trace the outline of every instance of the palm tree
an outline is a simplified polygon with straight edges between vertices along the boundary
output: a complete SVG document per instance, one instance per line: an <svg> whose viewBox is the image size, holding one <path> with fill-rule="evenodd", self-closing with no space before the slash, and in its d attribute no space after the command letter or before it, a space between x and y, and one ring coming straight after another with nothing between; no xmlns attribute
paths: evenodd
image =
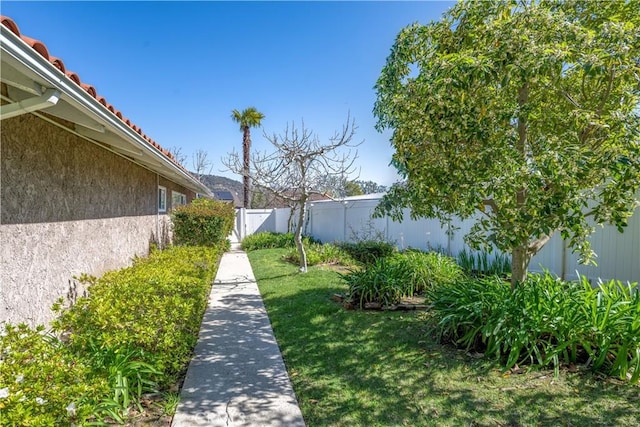
<svg viewBox="0 0 640 427"><path fill-rule="evenodd" d="M244 208L250 208L250 174L250 149L251 145L250 128L260 126L262 120L266 116L253 107L249 107L241 112L236 109L232 110L232 119L240 125L240 129L243 133L243 168Z"/></svg>

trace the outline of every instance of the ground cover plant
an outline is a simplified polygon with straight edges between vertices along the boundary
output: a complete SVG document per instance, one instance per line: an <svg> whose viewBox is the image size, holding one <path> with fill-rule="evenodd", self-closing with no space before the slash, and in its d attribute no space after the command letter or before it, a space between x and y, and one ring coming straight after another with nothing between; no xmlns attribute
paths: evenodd
<svg viewBox="0 0 640 427"><path fill-rule="evenodd" d="M312 267L306 275L297 273L297 267L281 259L286 250L271 249L250 252L249 257L307 426L380 426L403 425L422 426L497 425L590 426L613 425L640 426L640 388L636 385L577 369L559 369L557 376L552 370L526 368L507 370L493 359L438 343L430 332L430 316L429 312L349 311L329 298L335 293L346 293L347 285L338 274L324 266Z"/></svg>
<svg viewBox="0 0 640 427"><path fill-rule="evenodd" d="M242 242L242 248L246 251L251 251L260 249L279 248L286 248L290 250L282 256L288 261L299 265L300 262L300 255L295 243L295 237L293 233L266 232L261 232L245 237ZM343 250L341 246L328 243L324 244L310 236L303 236L304 243L307 261L307 265L330 264L335 264L347 266L354 265L356 261L351 257L347 251Z"/></svg>
<svg viewBox="0 0 640 427"><path fill-rule="evenodd" d="M153 251L148 258L137 258L131 267L107 273L100 278L85 276L80 279L90 283L88 297L79 298L75 305L65 308L58 303L59 316L53 323L53 330L46 334L42 327L32 329L22 325L5 325L0 340L0 425L41 426L111 422L122 423L148 409L162 416L165 405L161 397L175 401L175 393L169 392L188 365L221 253L221 248L173 246L163 251ZM154 399L142 399L151 392Z"/></svg>

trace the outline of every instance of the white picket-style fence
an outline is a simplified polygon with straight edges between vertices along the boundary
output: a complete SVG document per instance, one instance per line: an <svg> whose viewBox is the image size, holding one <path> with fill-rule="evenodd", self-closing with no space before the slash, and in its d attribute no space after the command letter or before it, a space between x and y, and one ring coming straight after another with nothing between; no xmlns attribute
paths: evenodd
<svg viewBox="0 0 640 427"><path fill-rule="evenodd" d="M394 222L390 218L372 219L371 215L382 195L369 195L349 198L338 201L317 201L308 205L308 215L304 232L324 242L351 241L367 237L381 237L400 248L435 249L456 256L461 251L468 248L463 239L474 223L474 219L460 220L444 225L434 219L411 220L407 210L403 222ZM619 233L614 226L606 226L597 229L590 239L592 247L597 254L596 265L581 265L577 257L557 233L530 262L530 271L547 270L565 279L574 279L579 275L585 275L593 281L615 279L632 282L640 282L640 207L630 219L624 233ZM238 210L237 233L241 240L246 235L264 231L287 232L290 209L249 210Z"/></svg>

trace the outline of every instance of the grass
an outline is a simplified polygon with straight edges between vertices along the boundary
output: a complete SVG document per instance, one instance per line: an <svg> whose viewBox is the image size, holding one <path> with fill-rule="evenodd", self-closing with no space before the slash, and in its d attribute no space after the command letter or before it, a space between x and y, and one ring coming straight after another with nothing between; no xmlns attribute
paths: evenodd
<svg viewBox="0 0 640 427"><path fill-rule="evenodd" d="M461 425L490 426L592 426L611 425L640 426L640 387L564 368L556 378L552 370L505 371L492 361L435 343L430 332L427 312L347 311L331 299L332 293L346 293L347 287L336 272L321 266L311 268L307 274L299 274L295 266L281 260L287 249L266 249L248 254L307 426L457 426Z"/></svg>

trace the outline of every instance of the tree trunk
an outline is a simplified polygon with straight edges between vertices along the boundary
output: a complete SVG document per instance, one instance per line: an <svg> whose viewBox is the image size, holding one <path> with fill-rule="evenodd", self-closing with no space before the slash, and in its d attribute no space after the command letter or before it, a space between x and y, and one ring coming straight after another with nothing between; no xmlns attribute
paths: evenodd
<svg viewBox="0 0 640 427"><path fill-rule="evenodd" d="M528 250L526 243L512 249L512 261L511 288L515 289L517 285L525 280L530 256ZM526 164L528 146L527 135L527 117L521 111L518 117L517 122L518 141L516 143L516 148L521 156L523 164ZM526 204L527 192L526 188L519 188L516 193L516 209L521 212L526 209ZM518 105L522 108L528 103L528 83L526 83L518 90Z"/></svg>
<svg viewBox="0 0 640 427"><path fill-rule="evenodd" d="M517 285L525 280L527 275L528 267L529 262L531 257L528 251L526 246L520 246L512 249L512 261L511 284L511 288L515 289Z"/></svg>
<svg viewBox="0 0 640 427"><path fill-rule="evenodd" d="M302 240L302 230L304 222L306 207L306 197L303 197L300 202L300 210L299 215L298 222L296 226L295 237L295 241L297 249L299 254L300 260L300 272L307 273L307 261L306 254Z"/></svg>
<svg viewBox="0 0 640 427"><path fill-rule="evenodd" d="M250 130L249 126L245 126L243 130L243 187L244 197L243 204L245 208L250 209L251 207L250 168L250 151L251 145Z"/></svg>
<svg viewBox="0 0 640 427"><path fill-rule="evenodd" d="M290 205L290 211L289 216L287 222L287 232L292 232L293 230L294 219L295 211L295 205Z"/></svg>

